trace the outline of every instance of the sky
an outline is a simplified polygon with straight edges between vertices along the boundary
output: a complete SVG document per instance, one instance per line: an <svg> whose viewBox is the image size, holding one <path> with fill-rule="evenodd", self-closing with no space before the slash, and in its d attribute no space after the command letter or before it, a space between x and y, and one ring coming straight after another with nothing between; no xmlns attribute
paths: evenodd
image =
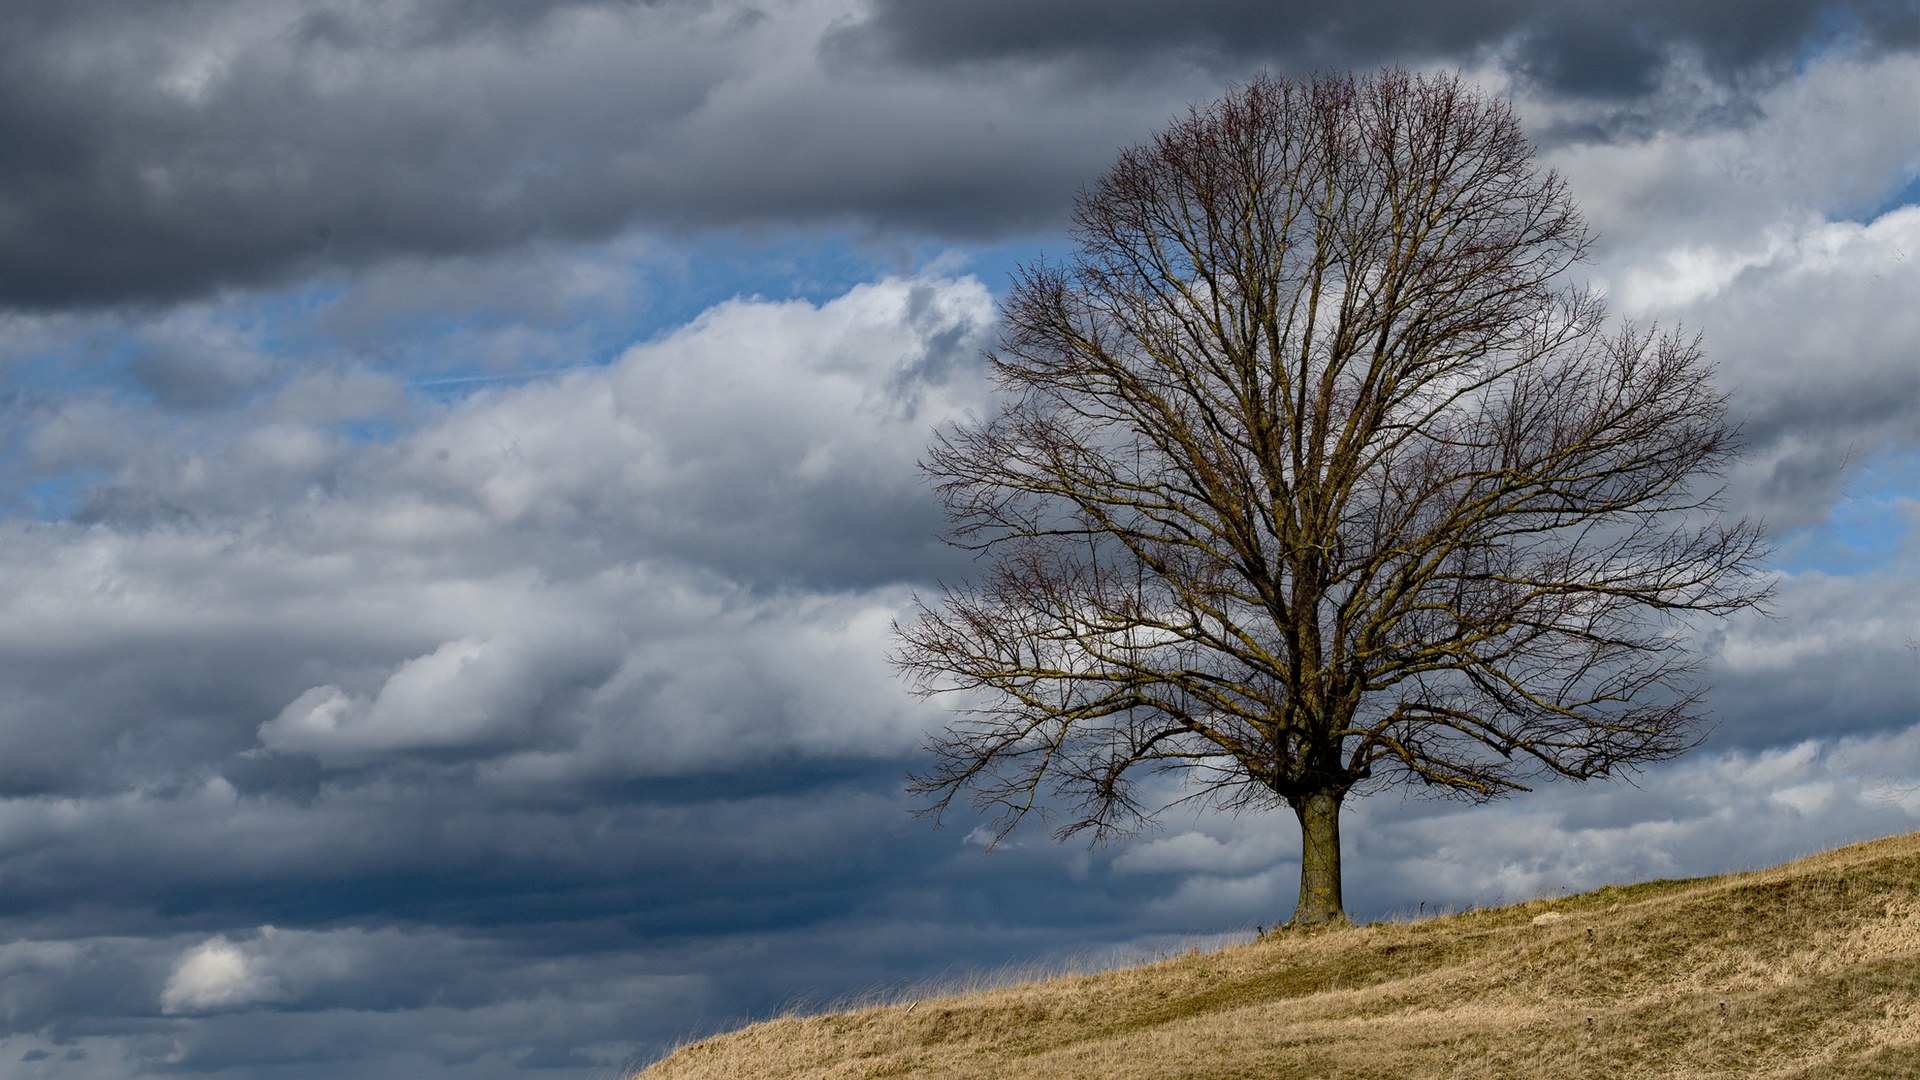
<svg viewBox="0 0 1920 1080"><path fill-rule="evenodd" d="M1170 816L1140 838L1094 850L1024 830L989 854L965 813L934 829L902 788L944 706L912 697L886 663L891 624L916 593L970 574L914 465L935 426L993 410L983 359L1013 266L1066 253L1070 200L1125 147L1254 73L1398 65L1459 73L1512 100L1544 163L1562 173L1599 239L1582 271L1620 318L1700 333L1752 450L1728 481L1729 512L1764 519L1777 541L1773 610L1699 628L1718 723L1700 750L1622 781L1551 785L1483 808L1385 795L1348 805L1346 901L1360 920L1761 866L1920 823L1920 52L1915 2L1176 0L25 0L0 6L0 1016L0 1074L22 1077L607 1077L686 1038L795 1006L1011 964L1097 962L1284 921L1298 885L1298 830L1289 816Z"/></svg>

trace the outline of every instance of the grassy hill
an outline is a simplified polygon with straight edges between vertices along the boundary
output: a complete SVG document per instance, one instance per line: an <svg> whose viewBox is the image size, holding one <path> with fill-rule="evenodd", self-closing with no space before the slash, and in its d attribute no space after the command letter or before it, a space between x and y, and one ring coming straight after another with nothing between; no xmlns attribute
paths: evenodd
<svg viewBox="0 0 1920 1080"><path fill-rule="evenodd" d="M1260 942L1099 975L1069 976L983 993L828 1015L773 1020L688 1046L639 1074L647 1080L850 1080L883 1077L1225 1080L1229 1078L1598 1077L1920 1078L1920 833L1842 848L1766 871L1685 881L1660 881L1404 924L1377 925L1308 935L1275 934Z"/></svg>

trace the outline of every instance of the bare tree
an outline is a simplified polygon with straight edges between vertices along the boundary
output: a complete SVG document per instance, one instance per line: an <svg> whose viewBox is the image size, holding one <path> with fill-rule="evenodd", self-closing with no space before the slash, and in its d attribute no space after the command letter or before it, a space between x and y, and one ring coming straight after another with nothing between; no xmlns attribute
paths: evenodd
<svg viewBox="0 0 1920 1080"><path fill-rule="evenodd" d="M938 765L913 781L937 815L962 791L999 816L1000 837L1033 809L1056 817L1056 833L1127 834L1166 808L1143 803L1141 773L1182 770L1188 799L1233 808L1292 807L1304 836L1297 926L1343 922L1338 811L1348 795L1402 782L1477 801L1510 793L1541 772L1582 779L1617 774L1697 745L1704 711L1686 621L1763 601L1760 528L1718 520L1715 482L1740 449L1696 339L1628 327L1609 332L1601 299L1565 278L1590 241L1562 179L1538 168L1509 106L1456 78L1394 72L1295 81L1261 77L1126 152L1075 204L1071 260L1022 269L1004 306L1005 330L992 367L1008 404L994 418L941 432L923 464L947 505L952 541L986 553L978 582L949 588L898 633L895 661L925 693L960 692L966 706L933 746Z"/></svg>

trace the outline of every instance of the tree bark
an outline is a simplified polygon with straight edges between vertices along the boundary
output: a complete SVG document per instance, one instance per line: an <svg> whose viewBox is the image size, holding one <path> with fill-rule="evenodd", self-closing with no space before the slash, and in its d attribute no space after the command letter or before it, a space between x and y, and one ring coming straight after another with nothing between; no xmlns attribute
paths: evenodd
<svg viewBox="0 0 1920 1080"><path fill-rule="evenodd" d="M1323 789L1290 800L1300 824L1302 835L1302 867L1299 899L1290 925L1296 928L1347 925L1342 898L1339 817L1344 792L1334 789Z"/></svg>

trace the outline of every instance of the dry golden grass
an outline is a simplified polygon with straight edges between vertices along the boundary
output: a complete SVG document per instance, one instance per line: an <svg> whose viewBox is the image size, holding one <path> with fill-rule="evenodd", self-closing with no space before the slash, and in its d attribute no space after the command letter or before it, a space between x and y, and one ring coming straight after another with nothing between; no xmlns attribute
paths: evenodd
<svg viewBox="0 0 1920 1080"><path fill-rule="evenodd" d="M882 1077L1226 1080L1230 1078L1771 1077L1920 1078L1920 833L1842 848L1767 871L1677 882L1661 881L1411 923L1359 927L1309 935L1273 934L1263 941L1103 974L1068 976L987 992L836 1014L778 1019L689 1045L639 1074L647 1080L857 1080Z"/></svg>

